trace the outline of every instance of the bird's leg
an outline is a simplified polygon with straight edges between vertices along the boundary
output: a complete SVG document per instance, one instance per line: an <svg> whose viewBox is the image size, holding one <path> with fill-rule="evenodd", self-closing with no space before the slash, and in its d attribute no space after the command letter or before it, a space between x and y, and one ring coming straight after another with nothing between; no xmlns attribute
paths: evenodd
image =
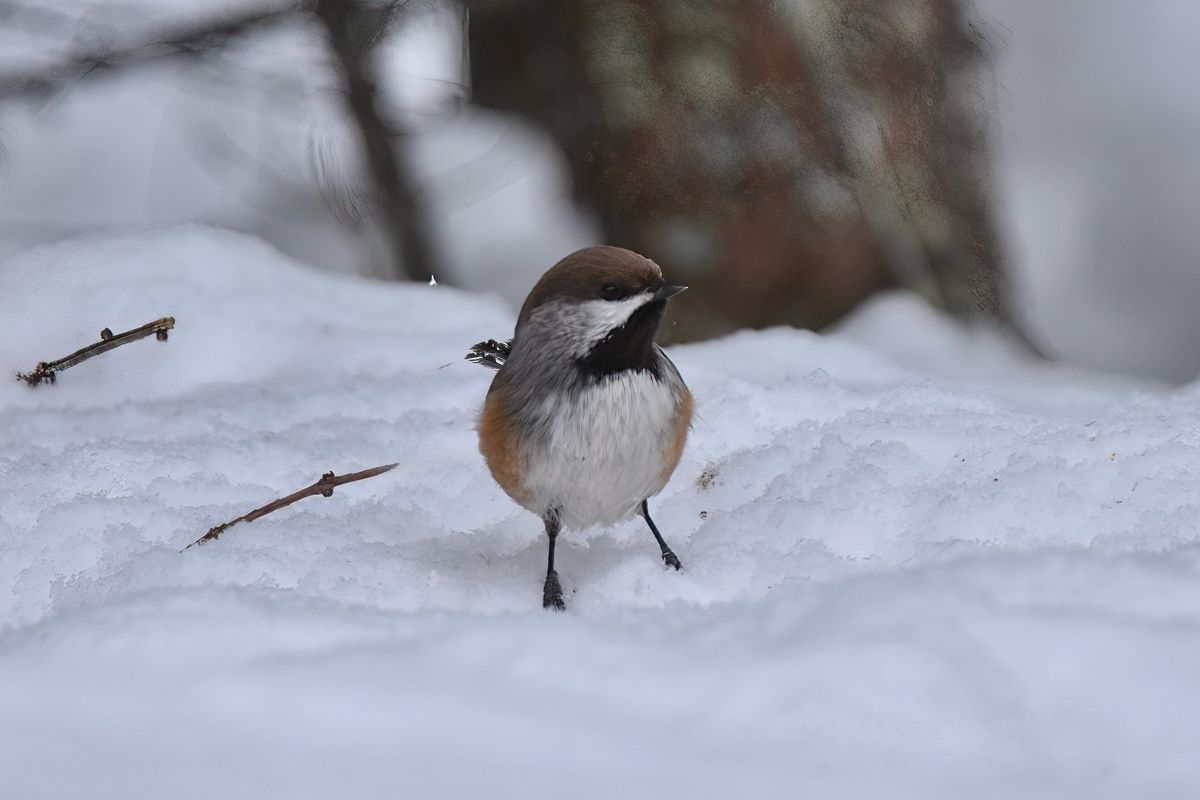
<svg viewBox="0 0 1200 800"><path fill-rule="evenodd" d="M543 607L562 610L566 608L560 582L554 567L554 560L556 539L560 529L559 515L557 510L550 510L544 518L545 528L549 540L547 570L543 595Z"/></svg>
<svg viewBox="0 0 1200 800"><path fill-rule="evenodd" d="M647 498L641 505L641 513L658 543L660 547L663 560L669 566L677 570L681 570L681 563L678 558L668 546L656 526L649 513Z"/></svg>

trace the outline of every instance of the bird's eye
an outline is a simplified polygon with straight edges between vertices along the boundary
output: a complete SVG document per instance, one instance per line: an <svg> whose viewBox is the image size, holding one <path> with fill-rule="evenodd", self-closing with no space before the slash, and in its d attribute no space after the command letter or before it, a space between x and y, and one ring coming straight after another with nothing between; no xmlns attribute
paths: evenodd
<svg viewBox="0 0 1200 800"><path fill-rule="evenodd" d="M622 299L628 295L627 291L623 287L611 283L601 286L601 297L606 300L613 301Z"/></svg>

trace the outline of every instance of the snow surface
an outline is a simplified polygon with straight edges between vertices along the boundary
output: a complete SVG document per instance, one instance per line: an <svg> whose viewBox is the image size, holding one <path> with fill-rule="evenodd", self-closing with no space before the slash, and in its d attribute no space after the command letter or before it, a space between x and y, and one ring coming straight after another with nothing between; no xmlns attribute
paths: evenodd
<svg viewBox="0 0 1200 800"><path fill-rule="evenodd" d="M191 226L90 237L36 249L0 263L0 368L9 373L168 313L179 320L169 342L141 341L69 370L50 388L0 381L0 765L5 797L745 797L1186 797L1200 792L1200 547L1198 386L1172 392L1030 364L998 342L967 338L904 296L884 298L830 337L779 329L670 350L698 398L698 419L680 469L653 508L685 571L665 571L650 534L636 523L566 535L558 560L570 608L560 615L539 608L545 547L539 524L494 486L476 450L473 421L491 374L461 360L467 345L511 331L512 314L503 302L438 286L396 285L305 269L251 237ZM229 530L219 542L178 552L207 529L334 471L341 473L394 461L399 469Z"/></svg>

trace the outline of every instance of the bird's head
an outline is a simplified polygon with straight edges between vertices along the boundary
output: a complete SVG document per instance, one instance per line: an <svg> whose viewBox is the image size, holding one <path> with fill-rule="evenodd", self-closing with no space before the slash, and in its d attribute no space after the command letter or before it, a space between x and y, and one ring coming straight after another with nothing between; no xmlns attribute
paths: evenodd
<svg viewBox="0 0 1200 800"><path fill-rule="evenodd" d="M686 288L665 283L660 267L649 259L623 248L601 246L587 248L568 255L547 271L532 289L521 310L516 330L516 340L535 338L541 347L557 348L588 370L604 373L627 369L643 368L652 351L653 342L668 300Z"/></svg>

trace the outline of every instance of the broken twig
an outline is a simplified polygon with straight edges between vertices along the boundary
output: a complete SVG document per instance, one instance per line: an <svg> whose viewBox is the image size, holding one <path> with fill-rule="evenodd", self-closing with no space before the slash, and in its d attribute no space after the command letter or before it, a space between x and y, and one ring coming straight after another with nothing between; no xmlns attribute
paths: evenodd
<svg viewBox="0 0 1200 800"><path fill-rule="evenodd" d="M380 475L393 469L399 465L394 463L336 477L332 471L324 474L319 481L305 488L263 506L235 519L212 528L201 537L187 546L184 550L198 544L217 539L227 529L240 522L250 522L305 498L319 494L326 497L331 496L335 487L344 484Z"/></svg>
<svg viewBox="0 0 1200 800"><path fill-rule="evenodd" d="M17 372L16 377L32 387L44 382L55 383L57 373L122 345L153 335L160 341L167 341L169 332L175 325L175 317L164 317L155 321L123 333L115 334L107 327L100 332L101 341L83 348L61 359L50 362L39 362L32 372L25 374Z"/></svg>

